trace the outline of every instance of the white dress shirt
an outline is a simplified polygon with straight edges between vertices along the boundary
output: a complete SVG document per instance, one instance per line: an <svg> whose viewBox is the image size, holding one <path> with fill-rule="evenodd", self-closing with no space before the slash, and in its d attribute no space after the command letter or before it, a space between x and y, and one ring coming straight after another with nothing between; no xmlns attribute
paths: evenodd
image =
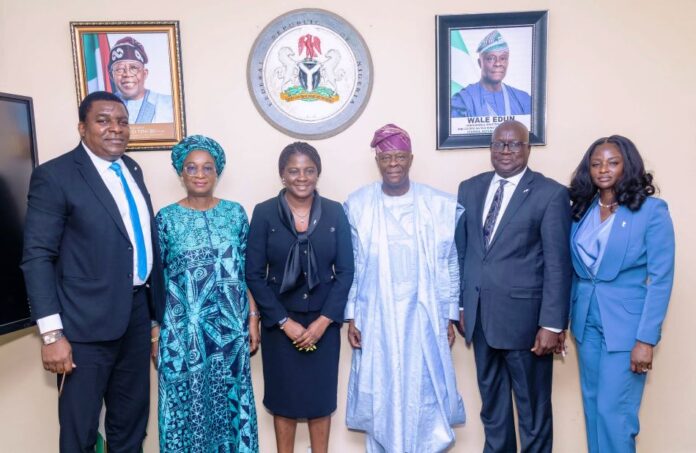
<svg viewBox="0 0 696 453"><path fill-rule="evenodd" d="M509 204L510 201L522 178L527 170L527 166L518 174L505 179L496 173L495 173L489 186L485 201L482 219L481 228L483 228L484 223L490 209L495 193L500 185L499 181L503 179L507 180L507 182L503 187L503 197L500 209L494 225L490 240L492 242L502 217ZM550 327L542 327L545 329L555 333L559 333L563 330Z"/></svg>
<svg viewBox="0 0 696 453"><path fill-rule="evenodd" d="M138 286L145 283L152 269L153 257L153 247L151 239L151 219L146 201L130 171L121 158L115 161L121 166L122 172L127 182L136 204L144 238L147 260L147 274L145 279L140 279L137 274L138 252L132 225L128 203L121 180L115 172L109 168L112 162L101 158L94 154L83 141L83 146L107 188L115 201L133 247L133 285ZM59 314L54 314L37 319L37 325L41 334L64 328Z"/></svg>

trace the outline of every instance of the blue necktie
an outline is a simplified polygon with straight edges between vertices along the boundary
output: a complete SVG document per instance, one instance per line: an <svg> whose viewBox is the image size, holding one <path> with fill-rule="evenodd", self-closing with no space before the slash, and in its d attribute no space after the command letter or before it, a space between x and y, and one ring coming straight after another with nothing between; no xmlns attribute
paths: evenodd
<svg viewBox="0 0 696 453"><path fill-rule="evenodd" d="M129 208L130 217L135 238L137 255L137 273L139 278L144 281L147 275L147 263L146 250L143 233L136 203L126 180L123 174L120 164L113 162L109 168L114 171L121 181L125 193Z"/></svg>

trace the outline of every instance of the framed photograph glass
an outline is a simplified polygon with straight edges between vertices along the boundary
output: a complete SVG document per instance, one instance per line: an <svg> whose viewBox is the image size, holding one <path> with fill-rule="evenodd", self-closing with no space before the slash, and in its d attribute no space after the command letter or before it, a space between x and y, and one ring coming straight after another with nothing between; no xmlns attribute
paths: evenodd
<svg viewBox="0 0 696 453"><path fill-rule="evenodd" d="M436 16L437 94L437 149L472 148L489 146L492 131L503 121L513 119L521 122L529 128L531 144L545 144L546 90L546 52L548 11L526 12Z"/></svg>
<svg viewBox="0 0 696 453"><path fill-rule="evenodd" d="M0 335L27 327L32 324L23 275L20 268L23 246L24 224L31 173L37 162L37 150L32 98L13 94L0 93L0 216L3 220L0 224L0 283L3 289L0 293Z"/></svg>
<svg viewBox="0 0 696 453"><path fill-rule="evenodd" d="M128 150L158 150L170 148L185 136L184 102L179 29L178 21L157 21L153 22L71 22L72 45L78 104L89 93L101 90L114 93L125 102L129 113L130 135Z"/></svg>

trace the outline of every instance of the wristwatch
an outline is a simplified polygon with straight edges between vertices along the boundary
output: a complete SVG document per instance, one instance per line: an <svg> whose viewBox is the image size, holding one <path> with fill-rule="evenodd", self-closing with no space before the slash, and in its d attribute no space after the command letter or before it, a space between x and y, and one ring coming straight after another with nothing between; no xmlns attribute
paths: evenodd
<svg viewBox="0 0 696 453"><path fill-rule="evenodd" d="M288 317L285 317L282 319L277 323L280 329L283 330L286 323L287 323L288 319Z"/></svg>
<svg viewBox="0 0 696 453"><path fill-rule="evenodd" d="M50 332L42 334L41 335L42 341L44 345L49 345L54 343L64 337L63 331L61 330L57 330Z"/></svg>

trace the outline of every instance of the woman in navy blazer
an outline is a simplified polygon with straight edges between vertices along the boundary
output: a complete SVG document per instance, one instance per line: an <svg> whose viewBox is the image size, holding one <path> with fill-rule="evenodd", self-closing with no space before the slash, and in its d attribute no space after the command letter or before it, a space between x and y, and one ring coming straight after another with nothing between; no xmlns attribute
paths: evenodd
<svg viewBox="0 0 696 453"><path fill-rule="evenodd" d="M642 159L634 144L625 137L616 135L594 141L574 173L570 188L574 223L571 230L572 260L575 272L572 291L571 330L577 342L588 445L589 452L635 452L635 438L639 431L638 414L647 372L653 368L653 348L658 343L671 292L674 270L674 231L666 203L651 196L655 193L651 175L646 173Z"/></svg>
<svg viewBox="0 0 696 453"><path fill-rule="evenodd" d="M264 328L261 335L261 346L265 388L264 405L273 414L278 453L293 452L297 419L308 419L312 451L318 453L327 452L330 427L330 415L336 408L338 365L340 342L339 332L348 295L353 279L354 265L349 223L341 205L318 195L316 186L321 170L321 160L315 149L306 143L298 142L285 147L279 158L279 171L284 187L277 196L257 205L252 216L247 245L246 270L247 283L259 307Z"/></svg>

